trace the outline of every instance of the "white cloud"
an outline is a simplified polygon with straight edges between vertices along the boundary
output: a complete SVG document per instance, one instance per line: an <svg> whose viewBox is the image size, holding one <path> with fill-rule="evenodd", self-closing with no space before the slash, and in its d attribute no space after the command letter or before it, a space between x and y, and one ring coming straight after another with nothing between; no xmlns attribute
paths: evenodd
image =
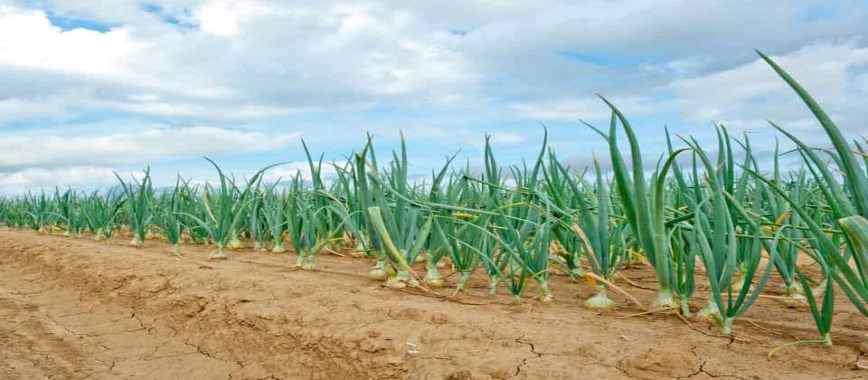
<svg viewBox="0 0 868 380"><path fill-rule="evenodd" d="M57 119L62 119L70 117L71 113L67 111L65 104L49 99L39 103L26 101L13 98L11 99L0 100L0 123L8 121L13 121L17 120L39 118L47 116Z"/></svg>
<svg viewBox="0 0 868 380"><path fill-rule="evenodd" d="M52 189L56 186L63 188L69 186L77 189L98 187L104 184L116 181L111 168L95 166L78 166L69 168L55 169L31 168L9 173L0 173L0 194L19 194L31 190L43 189L47 190Z"/></svg>
<svg viewBox="0 0 868 380"><path fill-rule="evenodd" d="M677 97L671 103L683 113L694 120L703 121L734 119L772 119L794 127L809 127L817 124L804 122L812 116L793 91L772 70L765 62L758 58L753 61L733 68L691 78L674 81L666 87ZM854 41L843 43L825 43L806 46L794 52L772 58L788 72L819 101L821 105L843 122L840 127L852 130L860 129L863 116L868 116L862 100L868 93L868 88L859 84L868 82L868 48L861 47Z"/></svg>
<svg viewBox="0 0 868 380"><path fill-rule="evenodd" d="M469 143L476 144L483 142L486 135L490 135L490 143L498 145L516 144L526 141L526 137L519 133L508 131L481 131L465 128L444 129L425 125L419 125L402 130L406 138L418 141L429 141L434 140L441 144L447 144L452 146L456 149ZM444 154L449 154L453 152L441 152Z"/></svg>
<svg viewBox="0 0 868 380"><path fill-rule="evenodd" d="M224 0L214 0L206 3L194 11L194 17L198 22L200 28L204 31L217 35L227 37L237 34L240 30L240 20L245 17L256 15L257 13L266 11L263 7L259 6L254 2L248 1Z"/></svg>
<svg viewBox="0 0 868 380"><path fill-rule="evenodd" d="M207 119L218 118L224 120L241 120L290 114L301 111L290 108L273 106L241 105L229 108L211 117L203 116L215 111L212 106L194 102L188 102L163 100L155 96L150 97L132 98L127 102L111 101L87 102L88 106L113 109L139 115L145 115L163 117L186 117L196 119Z"/></svg>
<svg viewBox="0 0 868 380"><path fill-rule="evenodd" d="M133 41L128 30L124 28L117 28L104 33L83 29L75 29L63 32L59 27L52 26L44 12L33 10L23 10L6 5L0 5L0 49L5 53L0 56L0 65L102 76L120 75L127 60L144 47L142 43Z"/></svg>
<svg viewBox="0 0 868 380"><path fill-rule="evenodd" d="M537 3L473 1L440 6L415 1L295 2L264 0L162 0L149 2L147 7L135 0L122 0L106 5L94 0L70 1L42 0L22 3L34 8L3 6L0 15L0 45L6 53L0 60L0 79L8 68L19 69L4 75L23 75L22 69L81 74L58 82L50 92L64 102L57 115L74 115L91 110L113 110L161 118L181 118L200 121L220 118L253 119L313 110L373 107L397 100L414 105L496 103L501 99L521 99L515 106L532 118L565 119L573 106L584 106L583 99L597 92L616 97L645 97L671 80L699 76L748 61L751 47L772 47L770 53L792 51L815 40L865 35L868 25L859 21L868 9L851 4L826 4L837 16L830 20L814 16L823 12L809 1L798 1L783 9L772 1L736 2L714 1L700 3L671 0L610 2L590 1L580 7L571 2L548 0ZM79 29L64 32L50 23L46 9L56 15L92 19L113 25L108 33ZM40 105L45 100L19 87L6 87L11 99ZM700 115L716 115L726 110L706 106ZM565 52L585 53L581 59L558 55ZM743 26L759 14L764 17L749 28ZM20 117L11 113L0 121Z"/></svg>
<svg viewBox="0 0 868 380"><path fill-rule="evenodd" d="M22 102L40 104L45 96L61 97L65 106L57 114L107 110L159 117L179 117L198 120L213 120L226 116L251 119L306 110L369 105L399 97L412 97L414 101L425 100L458 102L473 84L475 78L467 60L453 48L457 37L444 30L432 30L413 14L377 7L349 8L318 4L292 5L259 1L216 0L207 2L158 2L160 11L177 15L191 27L162 22L153 12L145 12L141 3L126 4L139 12L97 12L95 3L85 6L50 3L60 15L98 16L125 22L104 32L79 28L65 31L51 24L46 11L3 5L0 10L0 78L39 78L47 76L60 79L37 95L24 82L5 89L8 96ZM17 115L0 115L0 119L10 120ZM141 20L135 21L133 15L138 14Z"/></svg>
<svg viewBox="0 0 868 380"><path fill-rule="evenodd" d="M584 120L608 120L611 114L610 108L598 97L544 99L532 102L514 103L509 106L525 118L545 120L567 120L571 121ZM628 97L616 97L609 100L620 110L629 116L650 113L653 109L653 104L658 101L652 98Z"/></svg>
<svg viewBox="0 0 868 380"><path fill-rule="evenodd" d="M306 161L300 161L283 164L270 169L263 174L263 178L264 182L286 182L292 180L296 175L301 174L301 178L305 181L311 181L312 176L309 163ZM323 162L321 168L321 176L326 180L333 178L336 175L337 171L331 162ZM338 165L342 165L345 163L339 160Z"/></svg>
<svg viewBox="0 0 868 380"><path fill-rule="evenodd" d="M520 143L525 141L525 137L515 133L501 132L495 132L490 134L490 142L493 144L515 144Z"/></svg>
<svg viewBox="0 0 868 380"><path fill-rule="evenodd" d="M32 167L48 168L68 166L111 165L154 162L158 160L203 155L216 155L275 150L297 141L299 134L272 136L261 133L238 131L213 127L190 127L178 129L153 129L135 133L125 133L79 137L36 134L32 133L0 137L0 145L7 147L0 152L0 170L11 170Z"/></svg>

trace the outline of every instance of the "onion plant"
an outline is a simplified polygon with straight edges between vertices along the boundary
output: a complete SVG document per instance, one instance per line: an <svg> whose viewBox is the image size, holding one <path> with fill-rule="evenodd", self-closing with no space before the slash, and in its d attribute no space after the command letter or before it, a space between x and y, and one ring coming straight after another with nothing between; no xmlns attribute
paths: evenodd
<svg viewBox="0 0 868 380"><path fill-rule="evenodd" d="M287 234L287 223L286 218L289 208L288 201L288 197L285 191L277 191L276 184L266 186L259 203L260 211L265 221L266 228L265 234L269 236L271 244L271 252L277 254L286 253L285 241Z"/></svg>
<svg viewBox="0 0 868 380"><path fill-rule="evenodd" d="M367 224L366 211L362 206L371 204L366 191L361 190L368 188L364 170L357 170L353 159L348 159L344 165L333 164L337 174L337 179L332 187L332 192L323 195L328 199L327 206L335 217L339 219L344 226L343 237L349 245L349 253L354 257L367 257L372 250L371 238L366 228ZM372 279L379 280L384 280L386 276L384 271L381 276L376 266L369 274ZM356 160L364 160L360 157L355 157ZM371 274L378 271L376 276Z"/></svg>
<svg viewBox="0 0 868 380"><path fill-rule="evenodd" d="M290 241L297 256L296 267L313 271L316 267L315 259L317 254L327 246L328 241L331 237L324 217L327 210L326 206L318 208L314 199L316 195L305 189L301 173L297 173L293 178L285 207L287 230Z"/></svg>
<svg viewBox="0 0 868 380"><path fill-rule="evenodd" d="M608 194L599 163L595 158L594 165L596 176L595 199L591 197L580 202L581 216L576 223L576 229L584 235L587 245L588 259L591 270L598 276L612 283L618 271L624 263L626 256L625 245L621 227L616 222L613 226L609 219ZM596 310L614 309L615 304L607 295L607 288L605 284L594 282L597 288L597 294L588 299L584 303L586 307ZM596 209L596 219L592 213L592 207Z"/></svg>
<svg viewBox="0 0 868 380"><path fill-rule="evenodd" d="M548 200L554 205L557 222L552 229L555 239L554 249L556 254L550 258L565 268L567 274L574 279L584 277L584 271L582 262L585 240L572 227L579 211L584 206L585 195L578 184L583 174L575 176L557 160L553 152L549 152L549 168L543 172L545 179L544 184ZM586 219L591 216L583 213L579 214Z"/></svg>
<svg viewBox="0 0 868 380"><path fill-rule="evenodd" d="M69 237L83 238L83 234L86 227L83 219L82 208L79 198L78 192L72 189L61 192L59 188L55 188L54 200L56 203L56 214L58 221L63 223L64 232L64 236Z"/></svg>
<svg viewBox="0 0 868 380"><path fill-rule="evenodd" d="M711 214L706 216L700 204L695 211L694 243L699 247L700 257L705 267L709 281L710 295L709 305L700 313L716 320L725 334L731 334L733 320L745 312L758 297L769 278L774 265L766 265L757 281L756 285L752 286L761 264L764 234L758 223L752 220L747 212L734 196L725 190L719 166L713 164L695 140L687 142L700 159L706 170L709 195L706 201L710 204ZM747 230L739 233L729 210L735 210L748 224ZM769 263L776 261L778 242L781 235L778 231L769 250ZM743 271L739 286L736 286L735 273L739 269ZM740 253L743 261L739 262Z"/></svg>
<svg viewBox="0 0 868 380"><path fill-rule="evenodd" d="M82 212L89 231L90 231L92 240L99 241L111 238L115 229L115 223L127 199L119 193L118 188L113 188L107 191L103 195L100 190L95 190L83 199L82 204Z"/></svg>
<svg viewBox="0 0 868 380"><path fill-rule="evenodd" d="M411 274L412 270L411 265L423 249L425 240L432 229L433 218L429 217L421 226L419 222L423 217L418 209L410 210L399 219L392 213L385 215L379 206L373 206L368 209L368 216L384 247L388 258L397 269L397 273L386 281L386 285L393 288L402 288L408 285L414 286L419 284L418 279Z"/></svg>
<svg viewBox="0 0 868 380"><path fill-rule="evenodd" d="M22 206L22 202L21 198L4 198L0 202L0 217L3 225L21 231L27 226L27 216L25 210Z"/></svg>
<svg viewBox="0 0 868 380"><path fill-rule="evenodd" d="M756 186L760 195L764 199L769 221L765 221L770 225L770 229L776 231L781 229L784 224L796 227L784 229L781 233L782 237L777 245L778 255L773 263L783 282L782 286L784 294L788 299L783 300L787 305L794 306L805 299L797 277L798 261L800 254L799 246L805 240L805 233L800 227L804 224L798 214L793 214L786 200L781 195L774 193L763 181L757 181ZM776 143L772 176L770 180L778 186L789 186L789 191L794 202L803 205L808 205L808 179L804 170L801 171L788 181L783 180L780 167L780 152L779 147ZM751 160L754 169L758 174L760 170L755 160ZM820 207L814 207L814 213L818 211ZM750 151L748 145L748 155Z"/></svg>
<svg viewBox="0 0 868 380"><path fill-rule="evenodd" d="M145 235L153 216L151 205L154 195L154 191L150 176L150 168L144 169L144 175L141 180L137 179L133 177L130 183L125 182L118 173L114 173L116 177L119 181L125 195L128 215L128 220L133 231L134 235L130 245L137 248L143 247L145 239Z"/></svg>
<svg viewBox="0 0 868 380"><path fill-rule="evenodd" d="M795 201L784 189L755 172L751 173L789 203L795 213L801 217L811 232L812 237L809 241L811 245L814 259L824 267L826 277L832 279L863 315L868 315L868 264L868 254L856 251L865 247L863 229L868 227L868 223L862 222L868 214L868 180L866 176L866 169L862 167L840 130L813 97L782 68L764 54L757 52L798 95L817 119L834 146L834 150L825 151L837 165L840 172L844 173L846 192L830 169L817 153L792 134L772 123L774 127L794 142L816 181L820 183L820 188L840 227L844 228L845 248L843 254L840 248L819 224L811 218L811 214ZM823 299L830 297L828 308L819 308L807 286L804 276L799 275L814 316L820 330L823 343L831 345L830 335L834 292L829 286ZM827 279L826 284L833 283Z"/></svg>
<svg viewBox="0 0 868 380"><path fill-rule="evenodd" d="M436 262L432 266L432 261L436 261L437 256L444 255L448 257L458 275L455 293L466 291L472 275L479 267L481 260L479 254L475 251L475 247L487 247L491 245L490 239L483 231L488 224L490 216L485 214L479 214L442 207L437 207L434 222L434 228L429 246L429 254L428 271L425 282L429 285L440 286L442 280L438 274L433 276L432 271L437 271ZM470 169L466 169L461 174L450 178L443 192L432 192L428 202L439 205L452 205L470 211L479 208L482 191L478 182L472 181L467 177Z"/></svg>
<svg viewBox="0 0 868 380"><path fill-rule="evenodd" d="M485 147L485 171L481 182L485 190L481 199L481 207L492 211L489 222L493 245L485 247L480 252L489 276L489 292L493 294L499 281L503 283L518 301L523 296L529 280L534 280L539 284L542 302L551 302L553 298L548 284L549 268L549 248L552 241L552 227L555 223L550 202L534 203L534 200L546 199L545 193L538 188L544 162L543 158L547 147L547 135L536 161L530 167L526 164L521 167L513 166L510 170L514 188L508 188L501 170L498 166L488 136Z"/></svg>
<svg viewBox="0 0 868 380"><path fill-rule="evenodd" d="M55 216L54 208L54 204L46 193L43 191L38 195L29 192L22 200L25 215L26 215L27 224L30 229L41 234L51 233L51 225Z"/></svg>
<svg viewBox="0 0 868 380"><path fill-rule="evenodd" d="M679 301L673 291L674 274L678 271L673 266L672 252L667 240L664 197L667 173L677 156L687 149L681 149L670 154L666 161L653 175L654 185L650 191L646 182L642 156L639 142L626 118L620 110L605 98L601 97L612 111L608 134L594 128L608 142L615 176L615 187L620 196L624 213L629 224L643 253L654 268L658 284L658 294L651 306L660 307L675 307ZM633 171L631 176L617 143L617 127L619 123L626 133L630 147Z"/></svg>
<svg viewBox="0 0 868 380"><path fill-rule="evenodd" d="M173 246L173 254L179 258L183 258L180 246L183 226L181 220L181 215L183 204L184 191L185 187L180 186L182 182L179 176L174 187L170 190L162 193L156 200L155 224L161 229L164 236Z"/></svg>
<svg viewBox="0 0 868 380"><path fill-rule="evenodd" d="M270 237L268 233L268 225L263 214L263 208L267 197L264 191L257 189L252 196L251 205L247 217L246 231L250 238L254 243L253 249L257 251L266 251L265 245L265 241Z"/></svg>
<svg viewBox="0 0 868 380"><path fill-rule="evenodd" d="M432 228L433 215L425 215L417 200L413 199L416 195L409 178L407 152L406 145L402 138L400 151L393 152L389 170L382 172L377 169L373 150L369 150L372 160L367 177L370 181L370 187L366 187L366 191L371 191L366 216L377 239L372 241L376 253L383 256L378 257L378 263L385 257L396 270L395 275L387 279L386 285L398 288L416 284L418 280L411 273L411 266L422 252Z"/></svg>
<svg viewBox="0 0 868 380"><path fill-rule="evenodd" d="M198 223L207 233L218 249L209 255L209 260L220 259L227 259L225 251L230 241L237 238L237 232L246 214L245 214L255 190L259 185L263 173L270 168L279 164L269 166L258 171L246 181L244 188L240 189L236 184L234 179L226 175L223 171L213 160L206 158L217 170L219 182L218 187L207 185L201 194L201 202L206 215L203 219L192 214L185 214Z"/></svg>
<svg viewBox="0 0 868 380"><path fill-rule="evenodd" d="M445 282L440 274L438 267L441 263L442 258L457 251L457 246L452 246L444 231L444 226L455 234L455 225L449 221L450 217L448 210L441 209L433 212L436 219L431 219L436 225L428 240L425 249L426 274L424 280L425 284L432 287L445 287ZM439 172L433 172L427 201L431 203L438 203L455 204L462 189L450 181L444 186L443 182L450 168L451 163L455 156L449 158ZM459 289L466 285L466 277Z"/></svg>
<svg viewBox="0 0 868 380"><path fill-rule="evenodd" d="M297 255L296 266L306 270L314 270L316 266L315 259L317 254L328 246L332 238L342 227L341 223L333 224L334 217L329 206L329 199L322 175L323 171L322 155L318 160L314 160L305 142L301 140L306 156L310 175L311 189L305 188L304 179L300 171L296 173L291 185L286 208L286 215L287 231L294 249Z"/></svg>
<svg viewBox="0 0 868 380"><path fill-rule="evenodd" d="M408 178L408 163L406 145L402 135L400 152L393 152L389 170L382 171L377 167L376 156L369 141L363 155L357 156L359 166L364 173L357 183L362 185L359 189L367 206L365 212L371 245L377 258L377 264L370 274L372 278L386 278L388 286L403 287L408 284L415 285L418 280L411 276L411 266L420 255L430 232L432 219L425 223L426 228L421 229L423 216L421 208L413 204L414 190ZM396 270L395 275L390 274L389 265ZM369 156L370 161L366 161L365 155Z"/></svg>
<svg viewBox="0 0 868 380"><path fill-rule="evenodd" d="M598 160L594 157L595 184L592 185L585 180L583 175L572 176L566 168L550 155L551 169L546 177L546 190L552 202L557 208L556 213L561 214L555 227L555 237L568 250L564 256L570 276L579 277L586 277L581 266L581 252L585 253L591 270L597 277L611 283L627 258L627 251L623 236L623 223L617 220L610 220L608 186L604 179ZM588 280L596 289L598 293L583 302L586 307L593 310L613 310L616 305L607 295L607 285L587 276Z"/></svg>
<svg viewBox="0 0 868 380"><path fill-rule="evenodd" d="M372 143L372 138L369 134L364 148L361 152L355 153L352 158L344 168L338 168L339 178L345 191L345 203L339 203L333 196L330 208L339 214L357 241L356 251L361 251L373 256L376 260L374 267L368 273L368 278L377 281L384 281L396 274L396 270L389 261L385 246L369 216L369 208L379 205L373 195L382 192L382 181L376 181L378 176L376 155Z"/></svg>
<svg viewBox="0 0 868 380"><path fill-rule="evenodd" d="M674 180L670 182L670 188L666 191L669 195L669 208L674 217L665 223L670 228L668 240L672 253L672 264L673 268L671 286L680 307L680 313L685 316L691 316L689 301L695 291L695 265L699 248L693 238L695 209L702 203L703 198L700 184L697 179L700 178L697 168L697 156L695 152L691 155L692 161L693 174L690 183L684 173L678 160L672 162L672 171ZM665 132L669 156L676 154L668 128Z"/></svg>

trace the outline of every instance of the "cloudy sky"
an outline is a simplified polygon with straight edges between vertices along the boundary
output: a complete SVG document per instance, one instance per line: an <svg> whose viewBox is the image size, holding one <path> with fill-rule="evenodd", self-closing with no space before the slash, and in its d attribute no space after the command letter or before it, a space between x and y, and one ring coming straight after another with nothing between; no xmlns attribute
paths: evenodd
<svg viewBox="0 0 868 380"><path fill-rule="evenodd" d="M609 112L594 94L603 94L620 106L633 122L649 156L659 152L664 142L663 127L710 142L714 123L726 124L737 134L748 130L764 150L773 149L775 135L764 121L770 119L823 146L818 127L794 95L754 53L755 47L774 57L816 96L849 135L863 136L868 87L868 6L862 1L582 1L441 1L113 0L0 0L0 194L56 185L89 188L114 183L112 171L133 172L150 164L157 184L173 184L176 172L195 179L213 178L213 171L201 156L212 157L228 169L243 174L275 162L291 162L271 174L279 177L297 168L304 157L300 139L329 159L339 159L361 147L368 132L375 134L375 146L384 152L396 146L403 129L416 173L426 173L454 152L475 163L488 133L502 162L518 162L538 150L545 124L558 156L576 163L586 162L592 151L605 154L606 146L578 120L604 124Z"/></svg>

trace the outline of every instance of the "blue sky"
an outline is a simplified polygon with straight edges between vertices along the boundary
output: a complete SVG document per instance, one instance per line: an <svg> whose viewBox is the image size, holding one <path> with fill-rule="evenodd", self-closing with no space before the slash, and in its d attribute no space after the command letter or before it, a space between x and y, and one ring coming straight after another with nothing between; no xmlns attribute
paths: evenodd
<svg viewBox="0 0 868 380"><path fill-rule="evenodd" d="M607 149L600 138L578 121L604 124L609 112L595 94L603 94L619 106L631 120L652 162L664 147L663 125L677 133L695 136L713 150L714 123L726 124L736 136L749 131L759 151L772 152L776 136L765 121L770 118L820 147L825 145L818 126L792 93L753 52L756 47L773 56L816 96L850 137L864 137L868 88L868 6L862 1L791 1L783 8L778 1L524 1L385 1L159 0L75 1L48 0L0 0L0 145L0 193L8 194L57 185L90 188L114 184L113 170L131 174L149 165L158 185L172 184L176 173L201 181L215 177L203 154L242 175L275 162L290 162L271 172L272 179L304 167L300 139L332 161L362 147L367 132L375 135L375 145L383 154L398 145L401 130L406 136L414 171L423 175L458 151L462 161L478 162L486 133L490 135L500 162L513 164L538 152L544 124L558 156L578 166L588 163L593 152L605 156Z"/></svg>

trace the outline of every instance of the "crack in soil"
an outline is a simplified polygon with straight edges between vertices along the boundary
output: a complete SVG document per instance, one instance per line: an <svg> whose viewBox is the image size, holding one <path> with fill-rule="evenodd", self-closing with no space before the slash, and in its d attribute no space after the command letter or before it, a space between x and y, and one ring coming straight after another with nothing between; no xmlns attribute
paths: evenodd
<svg viewBox="0 0 868 380"><path fill-rule="evenodd" d="M521 363L516 367L516 370L512 377L518 376L521 372L524 365L530 360L538 358L543 356L543 353L537 352L535 349L535 345L531 342L521 341L527 336L522 336L515 339L516 342L520 344L528 345L530 352L534 354L534 356L523 359Z"/></svg>

